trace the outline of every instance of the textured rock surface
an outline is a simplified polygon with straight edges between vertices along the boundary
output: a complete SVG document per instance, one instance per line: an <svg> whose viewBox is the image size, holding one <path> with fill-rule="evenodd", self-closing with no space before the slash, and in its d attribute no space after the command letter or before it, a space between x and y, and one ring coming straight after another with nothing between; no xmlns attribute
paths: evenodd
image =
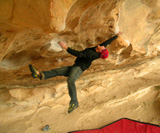
<svg viewBox="0 0 160 133"><path fill-rule="evenodd" d="M123 117L160 125L160 58L159 54L160 50L160 0L90 0L29 0L25 1L21 0L0 0L0 7L0 76L0 131L3 133L30 133L28 132L40 133L45 125L50 125L51 129L56 132L63 133L74 130L92 129L101 127ZM75 57L71 56L67 52L62 50L57 44L58 40L63 40L71 47L77 50L81 50L87 47L95 46L99 43L109 38L120 30L124 34L116 40L108 47L110 55L106 61L101 59L94 61L92 66L86 71L83 74L77 82L77 90L80 106L72 114L67 114L68 104L70 100L68 95L68 91L65 77L57 77L44 81L40 81L37 79L32 79L28 68L28 64L32 64L40 70L49 70L54 68L73 64Z"/></svg>

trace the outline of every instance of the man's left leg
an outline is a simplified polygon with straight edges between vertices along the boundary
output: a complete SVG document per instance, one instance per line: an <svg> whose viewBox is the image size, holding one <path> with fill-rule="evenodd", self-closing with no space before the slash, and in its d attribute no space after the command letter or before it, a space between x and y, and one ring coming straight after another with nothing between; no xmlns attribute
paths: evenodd
<svg viewBox="0 0 160 133"><path fill-rule="evenodd" d="M79 66L74 66L70 69L67 81L68 85L69 94L71 99L69 106L69 108L68 113L72 112L74 109L78 107L77 90L76 92L76 90L75 81L79 78L82 73L83 72Z"/></svg>

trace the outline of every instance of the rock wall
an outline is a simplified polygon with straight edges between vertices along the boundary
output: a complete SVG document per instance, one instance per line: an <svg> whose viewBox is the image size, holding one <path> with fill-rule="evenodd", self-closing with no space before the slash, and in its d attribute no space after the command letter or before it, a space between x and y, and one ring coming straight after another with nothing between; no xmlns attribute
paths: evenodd
<svg viewBox="0 0 160 133"><path fill-rule="evenodd" d="M156 0L150 1L152 0L138 0L132 1L126 0L124 3L123 1L120 7L120 15L119 24L120 30L122 30L125 34L125 38L131 42L133 49L133 50L137 51L142 54L146 54L149 56L155 56L158 54L159 50L159 40L158 35L159 37L160 19L159 21L160 13L159 15L160 9L160 4L159 6L160 1Z"/></svg>
<svg viewBox="0 0 160 133"><path fill-rule="evenodd" d="M27 133L31 132L40 133L43 126L49 124L53 131L62 133L74 130L92 129L101 127L118 119L124 117L154 124L160 125L160 81L159 59L160 43L160 0L90 0L20 0L0 0L0 7L0 76L0 131L3 133ZM65 41L72 48L78 50L82 50L87 47L95 46L119 32L120 30L124 33L108 47L110 55L105 61L101 59L94 61L91 67L86 71L82 75L76 83L78 96L80 107L76 109L73 113L67 115L68 104L70 100L68 95L68 91L65 77L57 77L44 81L40 81L31 77L30 72L28 68L28 64L32 64L37 68L42 71L73 64L75 58L60 48L57 42L61 40Z"/></svg>

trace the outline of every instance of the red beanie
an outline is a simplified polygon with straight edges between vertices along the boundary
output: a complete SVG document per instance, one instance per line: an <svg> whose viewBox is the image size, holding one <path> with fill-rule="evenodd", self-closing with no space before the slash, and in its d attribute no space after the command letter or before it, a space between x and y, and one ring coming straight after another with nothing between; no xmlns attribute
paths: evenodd
<svg viewBox="0 0 160 133"><path fill-rule="evenodd" d="M105 50L102 50L100 58L101 57L102 59L106 59L108 57L109 53L107 49L103 49Z"/></svg>

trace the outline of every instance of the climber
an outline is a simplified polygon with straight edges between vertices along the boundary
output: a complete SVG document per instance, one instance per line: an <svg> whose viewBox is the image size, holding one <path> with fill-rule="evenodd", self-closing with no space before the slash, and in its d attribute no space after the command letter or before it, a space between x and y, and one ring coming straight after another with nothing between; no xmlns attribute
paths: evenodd
<svg viewBox="0 0 160 133"><path fill-rule="evenodd" d="M74 50L67 46L67 44L62 41L58 42L59 45L69 53L72 55L77 57L75 61L74 65L55 69L48 71L39 71L34 68L31 64L29 66L30 70L32 73L32 77L35 78L39 78L40 80L44 79L44 80L57 76L64 76L68 77L67 81L68 85L69 97L70 95L71 100L69 104L68 114L69 113L71 112L79 106L78 102L76 89L75 82L80 76L82 73L84 71L89 68L93 60L95 60L99 58L106 59L108 56L108 51L105 47L118 37L118 35L122 34L120 31L119 33L106 41L100 44L95 47L90 48L86 48L86 49L82 51L78 51Z"/></svg>

